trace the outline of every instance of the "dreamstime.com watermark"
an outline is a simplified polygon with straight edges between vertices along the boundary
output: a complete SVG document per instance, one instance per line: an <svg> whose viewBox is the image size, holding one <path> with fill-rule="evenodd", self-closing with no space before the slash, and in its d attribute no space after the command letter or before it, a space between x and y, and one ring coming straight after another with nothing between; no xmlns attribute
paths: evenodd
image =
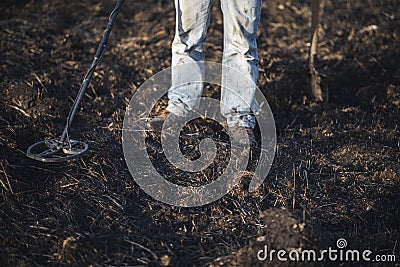
<svg viewBox="0 0 400 267"><path fill-rule="evenodd" d="M295 262L322 262L326 261L337 262L376 262L396 262L396 256L392 254L375 254L370 250L366 250L346 249L347 245L347 239L341 238L336 241L336 247L332 248L332 247L318 251L310 249L310 250L305 249L300 251L295 249L289 251L285 250L268 249L266 244L263 249L260 249L257 253L257 257L259 261L272 261L276 259L282 262L290 261Z"/></svg>
<svg viewBox="0 0 400 267"><path fill-rule="evenodd" d="M239 134L229 135L230 141L230 152L229 161L223 172L216 179L209 183L201 186L183 186L172 183L164 178L153 165L147 151L145 132L149 131L148 123L151 118L151 111L162 97L169 92L170 88L182 88L183 96L192 90L198 92L206 83L221 86L221 95L229 96L227 100L219 100L202 96L182 102L186 106L195 107L183 117L177 116L171 113L167 117L162 127L161 136L161 141L164 154L172 165L182 171L190 173L196 173L205 169L213 163L218 151L215 142L210 138L203 138L199 143L200 158L191 160L182 155L179 145L179 139L180 133L185 124L197 118L210 119L228 129L227 119L220 113L229 106L225 103L240 103L248 108L254 114L260 129L260 153L255 171L249 186L249 192L255 191L262 184L270 169L275 155L276 143L276 133L275 122L269 105L263 94L250 78L239 71L228 66L217 63L207 62L184 63L164 70L151 77L138 88L131 99L125 114L122 135L122 143L125 159L130 172L138 185L149 195L158 200L171 205L185 207L201 206L212 202L222 197L240 182L240 178L246 170L251 150L249 142L245 146L239 141L248 139L244 127L238 127Z"/></svg>

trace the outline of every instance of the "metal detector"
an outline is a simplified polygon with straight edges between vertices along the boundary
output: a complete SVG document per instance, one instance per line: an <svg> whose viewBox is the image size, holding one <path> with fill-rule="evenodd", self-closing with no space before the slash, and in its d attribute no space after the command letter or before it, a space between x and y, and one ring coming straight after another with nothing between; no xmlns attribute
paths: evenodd
<svg viewBox="0 0 400 267"><path fill-rule="evenodd" d="M83 142L70 139L68 132L77 111L86 89L97 66L101 59L105 47L108 41L111 30L124 0L118 0L113 10L110 15L106 29L96 51L92 64L84 78L79 91L69 113L64 130L60 138L41 141L34 144L29 147L26 154L30 158L44 162L61 162L70 160L82 156L88 149L88 145Z"/></svg>

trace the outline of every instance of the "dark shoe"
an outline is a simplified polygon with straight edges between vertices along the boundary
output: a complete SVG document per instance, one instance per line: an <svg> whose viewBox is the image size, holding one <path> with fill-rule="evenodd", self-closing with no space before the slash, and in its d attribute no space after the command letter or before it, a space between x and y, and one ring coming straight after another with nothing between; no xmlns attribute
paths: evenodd
<svg viewBox="0 0 400 267"><path fill-rule="evenodd" d="M170 113L168 110L164 109L163 109L159 115L155 117L150 121L147 123L147 127L151 129L152 130L157 131L161 131L162 129L162 127L167 117Z"/></svg>
<svg viewBox="0 0 400 267"><path fill-rule="evenodd" d="M244 140L240 134L240 130L241 130L240 126L236 126L238 127L230 128L231 141L233 139L237 139L239 143L239 145L246 146L247 144L252 148L254 148L258 146L258 143L255 136L253 129L249 127L244 127L246 132L246 136L243 138L247 138L245 139Z"/></svg>

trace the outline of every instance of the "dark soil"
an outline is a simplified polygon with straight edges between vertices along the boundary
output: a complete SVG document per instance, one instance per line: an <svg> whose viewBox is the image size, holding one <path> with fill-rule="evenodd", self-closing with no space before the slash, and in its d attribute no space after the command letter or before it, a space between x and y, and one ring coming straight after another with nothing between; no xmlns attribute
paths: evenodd
<svg viewBox="0 0 400 267"><path fill-rule="evenodd" d="M154 200L140 189L131 176L124 160L121 142L121 132L125 109L135 90L152 75L171 65L170 45L174 31L174 1L126 1L115 25L104 58L95 73L70 132L72 137L87 142L91 150L81 158L65 163L47 165L25 157L25 150L36 141L60 136L77 90L92 60L114 2L110 0L96 1L72 1L7 0L0 3L0 197L0 266L40 266L44 265L109 266L161 265L168 266L248 266L268 264L257 260L257 251L265 245L277 249L325 249L336 246L336 239L345 238L350 249L369 250L382 255L394 254L400 259L400 23L399 4L398 0L330 1L325 3L319 49L319 70L328 76L323 83L328 97L324 103L313 103L307 96L308 81L306 73L311 1L264 1L259 36L260 68L259 86L267 98L275 116L278 139L278 148L274 163L266 181L256 192L250 194L242 184L220 200L206 206L195 208L172 207ZM216 2L207 43L207 60L220 62L222 54L222 15ZM369 264L342 262L342 266Z"/></svg>

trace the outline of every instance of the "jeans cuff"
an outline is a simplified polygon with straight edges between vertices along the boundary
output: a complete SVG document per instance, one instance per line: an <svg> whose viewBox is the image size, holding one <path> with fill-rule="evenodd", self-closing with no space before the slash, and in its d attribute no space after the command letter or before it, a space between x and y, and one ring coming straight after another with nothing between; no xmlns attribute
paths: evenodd
<svg viewBox="0 0 400 267"><path fill-rule="evenodd" d="M181 103L177 104L171 101L170 100L166 109L168 111L177 116L181 117L185 117L185 116L188 112L188 111L185 107L183 103Z"/></svg>
<svg viewBox="0 0 400 267"><path fill-rule="evenodd" d="M232 117L227 118L227 123L229 128L234 127L248 127L254 129L256 124L256 121L254 115L247 114L249 115L243 115Z"/></svg>

